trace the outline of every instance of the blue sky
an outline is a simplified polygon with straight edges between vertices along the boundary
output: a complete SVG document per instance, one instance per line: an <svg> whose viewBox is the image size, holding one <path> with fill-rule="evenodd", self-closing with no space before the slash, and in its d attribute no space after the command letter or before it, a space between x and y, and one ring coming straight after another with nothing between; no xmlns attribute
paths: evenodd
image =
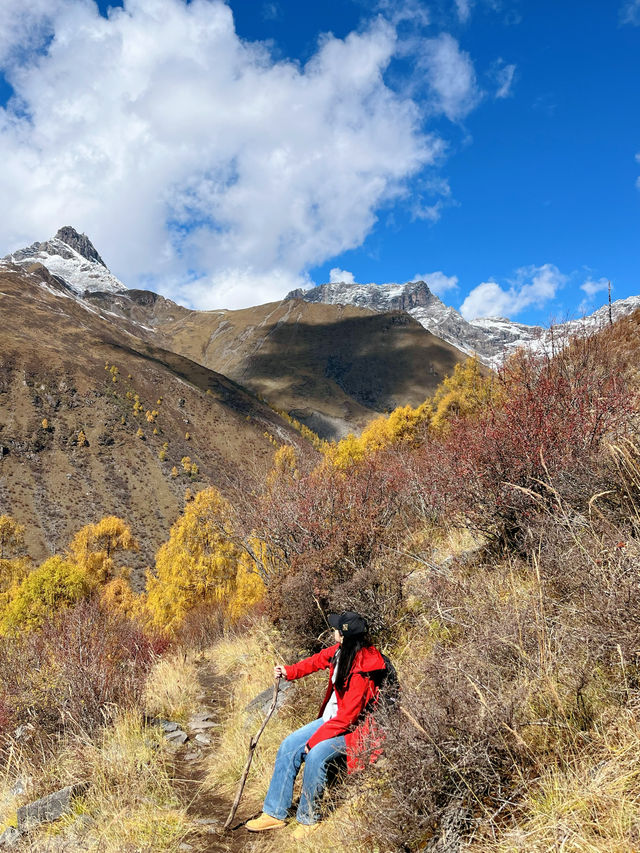
<svg viewBox="0 0 640 853"><path fill-rule="evenodd" d="M113 271L129 286L146 286L198 307L238 307L279 298L290 288L339 279L382 283L424 276L443 300L470 317L500 314L527 323L544 323L589 311L606 301L606 282L611 279L614 299L640 293L639 257L640 235L640 0L583 3L542 0L448 0L399 2L258 0L127 0L124 8L91 0L35 0L30 4L5 0L0 17L0 156L0 193L14 201L0 215L0 253L49 236L63 223L87 232Z"/></svg>

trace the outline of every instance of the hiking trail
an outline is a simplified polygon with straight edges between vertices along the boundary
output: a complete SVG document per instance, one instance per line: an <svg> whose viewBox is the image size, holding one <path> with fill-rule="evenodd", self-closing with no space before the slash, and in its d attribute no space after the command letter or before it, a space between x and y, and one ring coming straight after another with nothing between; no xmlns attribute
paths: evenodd
<svg viewBox="0 0 640 853"><path fill-rule="evenodd" d="M195 825L196 832L179 847L182 852L191 850L195 853L238 853L249 850L254 839L242 827L224 832L223 827L231 808L231 800L217 795L206 787L206 759L216 750L216 736L208 732L214 732L219 724L223 708L219 697L224 688L223 679L215 673L211 664L201 662L198 668L198 679L202 689L201 698L202 711L193 716L186 728L189 739L179 747L173 760L172 784L182 804L187 806L187 813ZM244 821L237 815L233 825L237 826ZM241 805L238 814L243 814ZM245 814L244 820L252 816ZM203 742L210 737L210 743Z"/></svg>

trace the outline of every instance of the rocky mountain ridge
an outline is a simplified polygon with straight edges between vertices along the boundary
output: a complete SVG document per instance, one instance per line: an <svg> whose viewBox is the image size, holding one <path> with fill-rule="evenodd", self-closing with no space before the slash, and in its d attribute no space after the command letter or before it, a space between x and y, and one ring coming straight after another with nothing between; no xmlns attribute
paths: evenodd
<svg viewBox="0 0 640 853"><path fill-rule="evenodd" d="M608 322L609 314L606 305L586 317L554 325L549 329L520 323L504 318L479 318L469 322L455 309L446 305L432 292L424 280L402 284L362 284L343 282L324 284L305 290L298 289L290 292L285 298L333 304L355 305L375 311L404 310L433 334L467 354L476 355L482 363L494 369L498 368L507 356L521 347L540 351L553 348L562 339L585 330L595 330ZM640 308L640 295L613 302L611 314L613 321Z"/></svg>
<svg viewBox="0 0 640 853"><path fill-rule="evenodd" d="M469 322L454 308L447 305L432 292L425 280L401 284L364 284L345 282L325 283L307 290L297 289L287 294L284 301L301 300L308 303L353 306L378 313L406 312L433 335L467 355L476 355L482 363L496 370L508 355L522 346L536 351L549 350L569 335L598 328L608 322L609 312L606 305L588 316L545 328L523 324L504 318L478 318ZM69 289L70 294L89 299L93 305L106 311L114 310L131 324L131 329L152 332L191 311L150 291L130 290L112 274L88 237L69 226L64 226L48 241L35 243L8 255L0 261L0 268L15 266L28 271L36 265L43 265L59 284ZM640 295L613 302L611 314L613 320L630 313L640 307Z"/></svg>
<svg viewBox="0 0 640 853"><path fill-rule="evenodd" d="M323 438L336 439L361 430L372 418L401 405L422 403L465 356L460 350L430 333L407 312L428 305L430 293L402 291L392 304L378 304L378 310L352 305L317 303L290 299L240 310L194 311L152 292L116 286L100 287L109 272L89 239L67 226L51 240L8 255L0 269L16 272L60 299L71 297L79 306L113 326L116 330L189 359L232 380L304 424ZM87 267L92 278L84 279Z"/></svg>
<svg viewBox="0 0 640 853"><path fill-rule="evenodd" d="M99 292L118 293L127 289L123 283L112 274L88 237L78 232L71 226L61 227L54 237L44 242L36 242L29 246L9 254L0 261L0 265L6 268L12 264L28 271L35 264L41 264L54 276L59 279L77 295L82 295L86 292Z"/></svg>

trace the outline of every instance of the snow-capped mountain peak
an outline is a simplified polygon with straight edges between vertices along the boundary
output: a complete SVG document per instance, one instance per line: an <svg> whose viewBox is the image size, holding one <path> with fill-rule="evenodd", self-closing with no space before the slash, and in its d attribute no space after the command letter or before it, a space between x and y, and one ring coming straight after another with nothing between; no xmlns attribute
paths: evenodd
<svg viewBox="0 0 640 853"><path fill-rule="evenodd" d="M286 299L302 299L309 302L324 302L336 304L352 304L378 311L403 310L412 316L431 333L466 353L477 356L481 362L495 369L499 367L506 357L517 349L523 347L537 351L550 350L566 337L601 327L610 319L608 306L602 307L589 316L553 326L549 329L523 324L504 318L478 318L469 322L455 309L446 305L432 292L423 280L404 284L361 284L340 282L320 285L307 290L296 290L289 293ZM640 295L613 302L611 314L613 320L640 308Z"/></svg>
<svg viewBox="0 0 640 853"><path fill-rule="evenodd" d="M402 310L407 311L421 307L440 306L445 307L431 291L425 281L418 281L405 284L386 284L382 285L335 282L320 285L309 290L298 289L290 292L285 298L286 300L298 298L308 302L339 304L350 304L378 311Z"/></svg>
<svg viewBox="0 0 640 853"><path fill-rule="evenodd" d="M5 262L25 267L38 262L47 268L49 272L60 279L77 294L82 295L85 291L118 293L126 290L125 285L111 273L88 237L79 233L71 225L60 228L54 237L44 242L37 242L26 248L15 251L1 260Z"/></svg>
<svg viewBox="0 0 640 853"><path fill-rule="evenodd" d="M352 304L378 311L406 311L436 336L468 354L476 354L487 364L498 351L498 347L494 347L483 329L478 329L466 321L458 311L446 305L432 292L425 281L415 281L404 284L355 284L341 282L320 285L307 290L295 290L287 295L287 299L299 298L311 302L327 302L335 304Z"/></svg>

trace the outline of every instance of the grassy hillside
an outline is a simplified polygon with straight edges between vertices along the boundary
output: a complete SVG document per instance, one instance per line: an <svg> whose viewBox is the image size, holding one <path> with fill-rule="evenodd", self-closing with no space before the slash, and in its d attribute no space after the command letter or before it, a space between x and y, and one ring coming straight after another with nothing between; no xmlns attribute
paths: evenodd
<svg viewBox="0 0 640 853"><path fill-rule="evenodd" d="M220 372L256 392L280 410L284 410L323 437L334 439L362 429L375 415L408 404L417 407L464 358L459 351L430 334L406 313L381 314L353 306L312 304L299 300L271 303L237 311L189 311L152 295L134 291L114 297L100 294L90 298L94 304L116 311L122 319L149 327L131 324L129 328L207 367Z"/></svg>
<svg viewBox="0 0 640 853"><path fill-rule="evenodd" d="M273 448L267 434L298 443L303 440L265 404L229 379L182 356L140 340L110 324L69 296L42 267L29 275L21 271L3 273L0 279L0 310L4 319L0 335L0 511L13 514L27 528L28 550L35 560L63 548L78 528L105 515L126 516L142 549L136 558L138 565L147 565L181 509L186 488L196 490L209 482L225 490L238 481L264 476ZM188 470L181 461L190 458Z"/></svg>

